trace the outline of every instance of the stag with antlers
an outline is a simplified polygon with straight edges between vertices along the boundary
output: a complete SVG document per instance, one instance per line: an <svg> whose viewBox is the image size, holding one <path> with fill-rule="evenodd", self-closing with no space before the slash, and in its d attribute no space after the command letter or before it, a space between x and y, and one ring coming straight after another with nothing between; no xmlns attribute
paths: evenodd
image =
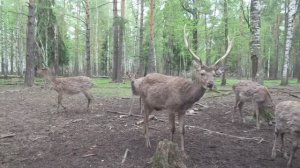
<svg viewBox="0 0 300 168"><path fill-rule="evenodd" d="M181 150L184 151L184 123L185 111L189 108L204 95L205 91L214 87L214 77L217 75L221 75L223 69L218 67L219 62L224 59L228 56L233 44L233 42L229 40L229 45L225 54L212 65L211 66L205 65L201 61L200 57L195 54L189 45L188 40L188 35L186 32L184 26L184 41L187 48L193 57L193 59L197 64L196 68L197 72L196 76L197 80L193 82L191 80L179 77L163 75L164 74L155 73L149 74L143 79L139 89L142 100L144 107L144 124L146 143L146 147L151 147L149 136L148 118L153 110L164 110L168 111L170 128L171 132L171 139L173 142L173 137L175 130L175 116L178 115L179 124L180 128L181 140Z"/></svg>

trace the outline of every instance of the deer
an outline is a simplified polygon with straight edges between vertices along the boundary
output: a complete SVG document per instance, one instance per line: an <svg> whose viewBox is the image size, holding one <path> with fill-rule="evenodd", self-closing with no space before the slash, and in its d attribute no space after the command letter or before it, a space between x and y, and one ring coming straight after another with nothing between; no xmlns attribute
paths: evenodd
<svg viewBox="0 0 300 168"><path fill-rule="evenodd" d="M69 95L73 95L81 93L87 98L88 102L87 107L87 111L89 111L89 106L93 98L92 94L88 91L92 88L93 84L91 78L85 76L65 77L59 77L59 78L53 75L52 74L52 70L49 68L42 68L37 70L37 73L41 75L45 78L51 82L53 88L58 94L58 99L57 112L59 111L60 105L65 111L66 107L62 104L63 95L65 94Z"/></svg>
<svg viewBox="0 0 300 168"><path fill-rule="evenodd" d="M274 113L275 107L270 94L267 88L267 87L264 86L252 81L246 80L242 80L232 86L232 88L235 95L235 102L234 109L232 115L232 122L234 122L234 116L238 108L240 114L241 122L245 123L245 118L242 111L243 105L247 102L252 102L255 108L255 113L254 113L256 117L256 125L257 129L260 129L260 116L264 117L266 121L267 122L271 125L273 119L272 114Z"/></svg>
<svg viewBox="0 0 300 168"><path fill-rule="evenodd" d="M142 108L140 94L140 88L142 81L144 78L145 77L136 78L136 74L131 74L127 72L126 74L130 80L131 82L131 86L132 94L130 108L128 115L132 115L132 109L134 101L134 96L139 96L139 103L140 109L140 113L142 113Z"/></svg>
<svg viewBox="0 0 300 168"><path fill-rule="evenodd" d="M222 74L224 69L217 66L220 62L228 56L230 52L232 47L233 41L228 39L229 43L228 47L225 54L220 58L212 65L210 66L203 64L199 56L195 54L189 45L188 40L188 34L187 34L184 25L184 41L185 45L189 52L192 56L195 63L197 74L196 76L197 80L193 81L182 77L170 76L165 75L157 73L151 73L145 76L142 82L140 89L140 95L142 99L143 104L144 124L144 133L146 141L146 147L151 148L149 136L149 130L148 121L149 116L154 110L159 111L163 110L168 111L168 115L171 134L170 137L171 141L173 141L175 130L175 116L178 115L179 125L180 129L181 145L181 149L184 154L184 136L185 132L184 127L185 111L188 109L197 101L203 96L207 89L212 89L214 86L214 76Z"/></svg>
<svg viewBox="0 0 300 168"><path fill-rule="evenodd" d="M276 105L275 112L275 121L274 138L272 151L271 158L274 160L276 157L276 147L277 141L279 134L281 137L281 151L286 159L288 159L287 167L289 168L292 167L292 161L299 144L300 138L300 102L298 101L283 101ZM292 146L290 150L290 155L289 158L286 151L284 148L284 135L289 133L292 137Z"/></svg>

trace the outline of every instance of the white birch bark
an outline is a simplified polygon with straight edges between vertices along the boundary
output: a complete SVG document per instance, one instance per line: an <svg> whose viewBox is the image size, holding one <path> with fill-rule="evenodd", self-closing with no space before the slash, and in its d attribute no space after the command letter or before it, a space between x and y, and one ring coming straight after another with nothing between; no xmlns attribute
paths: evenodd
<svg viewBox="0 0 300 168"><path fill-rule="evenodd" d="M288 83L288 74L290 63L290 57L293 39L294 29L294 25L295 15L297 11L299 5L299 1L295 0L290 0L290 3L288 4L287 23L287 29L286 40L284 56L283 65L283 69L282 76L281 85L287 85Z"/></svg>

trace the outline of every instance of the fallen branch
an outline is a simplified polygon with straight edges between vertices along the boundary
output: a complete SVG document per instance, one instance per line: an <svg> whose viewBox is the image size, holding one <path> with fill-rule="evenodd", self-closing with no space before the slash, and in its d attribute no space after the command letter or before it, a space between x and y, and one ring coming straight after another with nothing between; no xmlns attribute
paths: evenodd
<svg viewBox="0 0 300 168"><path fill-rule="evenodd" d="M149 115L148 118L149 121L154 120L156 120L162 122L167 122L165 120L158 118L153 115ZM137 121L136 124L139 125L145 122L143 121L145 120L139 120L141 121Z"/></svg>
<svg viewBox="0 0 300 168"><path fill-rule="evenodd" d="M113 111L107 110L106 112L117 114L122 115L129 116L140 117L144 117L141 115L132 114L130 115L127 113L117 111Z"/></svg>
<svg viewBox="0 0 300 168"><path fill-rule="evenodd" d="M128 147L125 151L121 164L123 165L125 163L127 156L129 152L129 151Z"/></svg>
<svg viewBox="0 0 300 168"><path fill-rule="evenodd" d="M300 96L295 94L289 93L289 96L291 96L299 99L300 97Z"/></svg>
<svg viewBox="0 0 300 168"><path fill-rule="evenodd" d="M96 156L96 154L86 154L81 157L84 158L92 156Z"/></svg>
<svg viewBox="0 0 300 168"><path fill-rule="evenodd" d="M228 92L224 93L216 91L213 91L220 94L216 95L210 96L205 96L205 98L213 98L218 97L227 96L231 94L233 94L233 92Z"/></svg>
<svg viewBox="0 0 300 168"><path fill-rule="evenodd" d="M220 135L227 136L232 138L236 138L242 140L251 140L258 141L258 143L260 143L264 141L266 141L261 137L244 137L233 135L228 134L216 131L214 131L204 128L197 126L186 125L186 127L191 128L195 128L206 131L210 133L214 133Z"/></svg>
<svg viewBox="0 0 300 168"><path fill-rule="evenodd" d="M15 136L15 134L13 133L7 133L9 134L4 134L0 136L0 139L9 138L11 138Z"/></svg>

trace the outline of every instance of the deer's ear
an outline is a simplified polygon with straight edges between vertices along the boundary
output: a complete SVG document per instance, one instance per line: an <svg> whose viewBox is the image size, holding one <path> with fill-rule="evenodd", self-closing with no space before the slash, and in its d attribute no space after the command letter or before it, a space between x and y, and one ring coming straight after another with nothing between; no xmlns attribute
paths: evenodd
<svg viewBox="0 0 300 168"><path fill-rule="evenodd" d="M216 67L215 72L216 75L219 76L223 74L225 70L225 67L221 66L222 67Z"/></svg>

